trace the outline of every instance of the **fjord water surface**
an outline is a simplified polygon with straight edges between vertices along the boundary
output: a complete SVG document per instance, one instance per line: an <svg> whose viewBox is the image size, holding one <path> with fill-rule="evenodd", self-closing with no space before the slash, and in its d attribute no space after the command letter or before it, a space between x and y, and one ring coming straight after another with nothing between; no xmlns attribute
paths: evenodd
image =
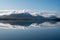
<svg viewBox="0 0 60 40"><path fill-rule="evenodd" d="M0 20L0 40L60 40L60 22L53 21L49 21L37 20L27 20L29 21L23 20Z"/></svg>

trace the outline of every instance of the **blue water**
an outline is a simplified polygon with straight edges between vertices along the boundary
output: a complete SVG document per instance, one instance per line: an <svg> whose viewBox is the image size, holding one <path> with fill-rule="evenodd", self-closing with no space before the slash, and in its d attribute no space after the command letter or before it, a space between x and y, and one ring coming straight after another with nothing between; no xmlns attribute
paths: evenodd
<svg viewBox="0 0 60 40"><path fill-rule="evenodd" d="M46 22L40 21L15 21L17 20L13 21L5 21L1 20L0 23L0 40L60 40L60 22L52 21L44 21Z"/></svg>

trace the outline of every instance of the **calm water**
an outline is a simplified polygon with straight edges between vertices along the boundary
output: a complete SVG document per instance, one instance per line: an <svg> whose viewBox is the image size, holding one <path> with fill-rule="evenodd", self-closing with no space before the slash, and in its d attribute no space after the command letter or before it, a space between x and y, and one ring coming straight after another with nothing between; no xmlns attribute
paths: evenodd
<svg viewBox="0 0 60 40"><path fill-rule="evenodd" d="M60 40L60 22L53 21L49 21L37 20L31 20L25 21L27 20L23 21L25 20L12 20L14 21L8 20L0 20L0 40Z"/></svg>

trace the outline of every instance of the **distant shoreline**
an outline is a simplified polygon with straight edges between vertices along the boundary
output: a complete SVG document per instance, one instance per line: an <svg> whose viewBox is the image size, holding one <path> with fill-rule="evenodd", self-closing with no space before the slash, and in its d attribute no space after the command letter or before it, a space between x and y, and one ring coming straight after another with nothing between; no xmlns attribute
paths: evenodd
<svg viewBox="0 0 60 40"><path fill-rule="evenodd" d="M27 20L25 21L30 20L46 20L44 21L48 20L52 21L50 20L56 21L60 21L60 18L51 19L47 18L46 19L36 18L0 18L0 20Z"/></svg>

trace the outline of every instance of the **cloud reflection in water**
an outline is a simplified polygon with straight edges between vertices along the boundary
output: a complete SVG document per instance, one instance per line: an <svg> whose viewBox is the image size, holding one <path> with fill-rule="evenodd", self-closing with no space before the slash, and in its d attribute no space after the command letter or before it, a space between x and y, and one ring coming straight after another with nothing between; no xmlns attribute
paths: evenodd
<svg viewBox="0 0 60 40"><path fill-rule="evenodd" d="M24 29L22 30L33 28L39 28L37 29L44 28L53 28L60 27L60 22L52 21L18 21L20 20L16 21L17 20L13 21L9 20L11 21L3 20L1 20L0 23L0 28L7 29Z"/></svg>

